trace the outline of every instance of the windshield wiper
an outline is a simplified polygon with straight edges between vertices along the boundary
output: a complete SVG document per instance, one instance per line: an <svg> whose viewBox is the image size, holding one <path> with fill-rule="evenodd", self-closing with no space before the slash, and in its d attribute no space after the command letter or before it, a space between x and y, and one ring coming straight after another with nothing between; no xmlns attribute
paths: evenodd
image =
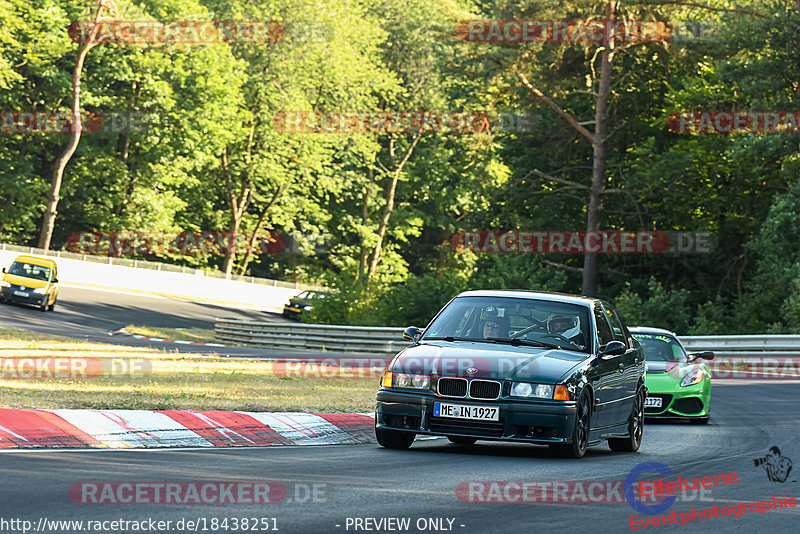
<svg viewBox="0 0 800 534"><path fill-rule="evenodd" d="M436 340L442 340L450 342L457 341L481 341L480 339L476 339L466 338L454 336L446 336L442 337L425 337L419 341Z"/></svg>
<svg viewBox="0 0 800 534"><path fill-rule="evenodd" d="M533 346L551 349L563 349L564 347L543 342L539 341L529 340L525 340L517 338L501 338L489 337L484 340L498 343L502 343L517 346L522 345L529 346Z"/></svg>

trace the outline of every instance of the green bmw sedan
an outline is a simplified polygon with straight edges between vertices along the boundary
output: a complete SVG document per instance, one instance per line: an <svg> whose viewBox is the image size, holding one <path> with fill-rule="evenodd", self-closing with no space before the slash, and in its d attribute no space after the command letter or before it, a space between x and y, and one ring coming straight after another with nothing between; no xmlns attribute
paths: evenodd
<svg viewBox="0 0 800 534"><path fill-rule="evenodd" d="M613 451L637 452L643 436L644 404L647 395L644 376L645 354L609 303L592 298L544 292L483 290L463 292L450 301L424 330L409 326L403 336L414 343L396 355L384 372L378 392L375 425L377 440L382 447L401 449L410 447L417 435L445 436L455 444L470 445L479 440L514 441L548 445L563 456L581 458L590 447L607 441Z"/></svg>

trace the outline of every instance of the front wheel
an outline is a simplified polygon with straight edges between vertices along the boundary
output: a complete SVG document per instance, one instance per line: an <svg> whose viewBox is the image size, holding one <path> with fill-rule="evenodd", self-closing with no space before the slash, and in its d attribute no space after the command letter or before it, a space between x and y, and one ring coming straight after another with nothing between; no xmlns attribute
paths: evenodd
<svg viewBox="0 0 800 534"><path fill-rule="evenodd" d="M573 458L580 458L584 456L588 447L589 436L591 417L591 403L589 393L584 389L577 403L575 421L572 436L572 443L560 445L551 446L559 456Z"/></svg>
<svg viewBox="0 0 800 534"><path fill-rule="evenodd" d="M377 441L382 447L390 449L409 449L415 438L415 433L380 428L376 427L375 430Z"/></svg>
<svg viewBox="0 0 800 534"><path fill-rule="evenodd" d="M629 418L629 438L613 438L608 440L610 449L615 452L636 452L640 447L643 435L644 417L644 406L645 392L644 388L640 388L635 398L631 414Z"/></svg>
<svg viewBox="0 0 800 534"><path fill-rule="evenodd" d="M39 308L40 308L40 311L45 312L48 310L48 299L46 295Z"/></svg>

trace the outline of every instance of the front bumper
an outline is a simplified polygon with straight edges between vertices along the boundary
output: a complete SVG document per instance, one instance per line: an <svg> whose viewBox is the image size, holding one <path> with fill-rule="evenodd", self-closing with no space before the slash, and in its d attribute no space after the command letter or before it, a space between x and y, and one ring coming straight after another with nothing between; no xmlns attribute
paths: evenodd
<svg viewBox="0 0 800 534"><path fill-rule="evenodd" d="M659 397L663 400L661 408L645 407L645 414L646 418L673 418L677 417L690 418L702 418L707 417L710 411L710 380L707 378L695 385L684 387L679 386L681 381L666 374L662 375L647 375L648 397Z"/></svg>
<svg viewBox="0 0 800 534"><path fill-rule="evenodd" d="M35 293L31 290L22 292L20 290L13 287L2 287L2 291L0 292L0 296L5 300L25 304L40 306L43 302L49 298L49 294L43 294ZM14 293L16 292L27 293L28 296L22 296Z"/></svg>
<svg viewBox="0 0 800 534"><path fill-rule="evenodd" d="M291 306L284 305L283 312L283 316L293 318L299 318L302 312L302 308L297 309L298 311L293 310L289 307Z"/></svg>
<svg viewBox="0 0 800 534"><path fill-rule="evenodd" d="M432 394L411 393L382 389L377 393L376 427L431 435L472 437L484 440L511 441L545 444L569 443L573 432L576 408L574 401L564 402L542 402L515 400L504 398L492 401L445 397L439 397ZM480 421L433 416L434 402L500 407L500 421Z"/></svg>

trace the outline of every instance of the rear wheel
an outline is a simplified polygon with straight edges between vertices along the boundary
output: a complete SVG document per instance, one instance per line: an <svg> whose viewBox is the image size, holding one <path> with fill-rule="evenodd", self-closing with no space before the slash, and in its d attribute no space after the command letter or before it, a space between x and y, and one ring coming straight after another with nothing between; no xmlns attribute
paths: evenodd
<svg viewBox="0 0 800 534"><path fill-rule="evenodd" d="M406 449L410 447L415 438L415 433L379 428L375 427L375 431L377 440L382 447L392 449Z"/></svg>
<svg viewBox="0 0 800 534"><path fill-rule="evenodd" d="M590 397L587 390L584 389L576 406L576 413L574 426L572 436L572 443L568 444L551 446L559 456L573 458L580 458L584 456L588 447L588 443L591 417L591 406Z"/></svg>
<svg viewBox="0 0 800 534"><path fill-rule="evenodd" d="M466 437L460 436L448 436L447 439L452 443L458 445L462 445L466 446L473 445L477 440L477 438Z"/></svg>
<svg viewBox="0 0 800 534"><path fill-rule="evenodd" d="M628 428L629 434L629 438L613 438L608 440L610 449L615 452L636 452L640 447L643 435L644 417L644 408L645 392L644 388L640 388L635 398L631 414L629 418L629 424Z"/></svg>

